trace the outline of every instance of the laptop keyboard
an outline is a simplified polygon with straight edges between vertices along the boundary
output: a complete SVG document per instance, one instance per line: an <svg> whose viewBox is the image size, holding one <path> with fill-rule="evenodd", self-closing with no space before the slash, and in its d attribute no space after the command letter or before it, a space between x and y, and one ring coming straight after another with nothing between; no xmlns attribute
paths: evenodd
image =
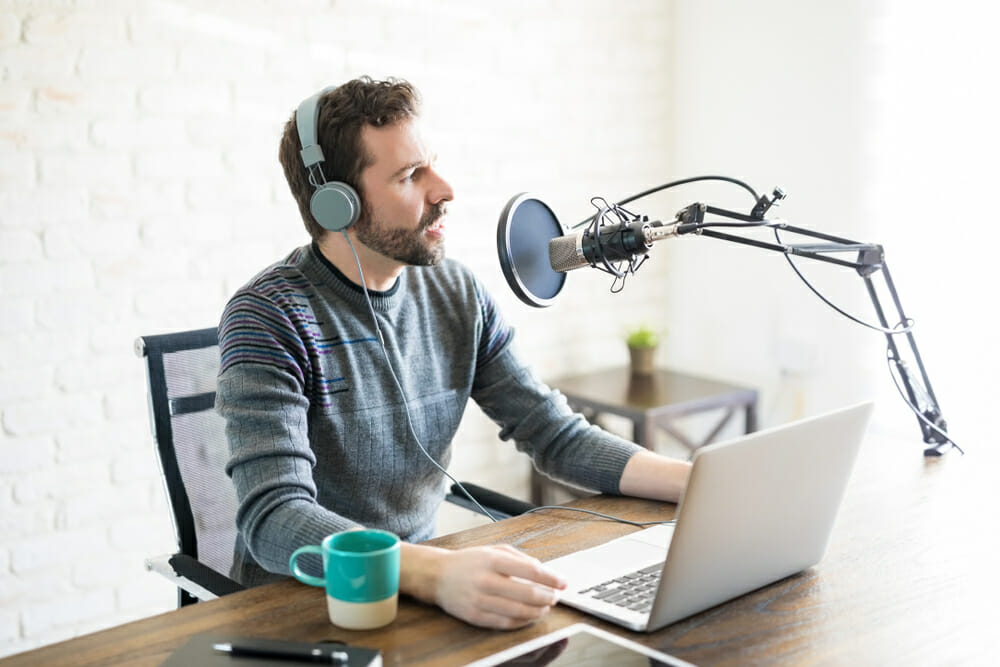
<svg viewBox="0 0 1000 667"><path fill-rule="evenodd" d="M581 594L612 604L641 613L649 613L657 590L664 563L660 562L651 566L623 575L580 591Z"/></svg>

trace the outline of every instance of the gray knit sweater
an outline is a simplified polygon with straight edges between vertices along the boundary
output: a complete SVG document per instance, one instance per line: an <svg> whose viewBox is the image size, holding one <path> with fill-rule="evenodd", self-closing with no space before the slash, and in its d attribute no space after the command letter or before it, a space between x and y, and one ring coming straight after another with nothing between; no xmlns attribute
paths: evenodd
<svg viewBox="0 0 1000 667"><path fill-rule="evenodd" d="M500 439L511 440L545 473L604 493L617 493L621 470L638 447L588 424L569 410L563 397L545 386L519 361L512 347L513 332L502 320L488 294L468 270L450 259L435 267L408 267L389 291L370 293L387 352L404 393L394 382L362 290L347 279L312 246L304 246L256 276L232 297L219 324L221 361L216 407L225 420L231 455L227 469L237 489L239 533L232 576L248 586L289 575L288 558L297 546L320 543L327 534L358 525L387 529L412 542L432 537L436 512L445 495L445 476L427 459L410 431L410 425L425 450L446 468L449 462L452 442L470 396L500 427Z"/></svg>

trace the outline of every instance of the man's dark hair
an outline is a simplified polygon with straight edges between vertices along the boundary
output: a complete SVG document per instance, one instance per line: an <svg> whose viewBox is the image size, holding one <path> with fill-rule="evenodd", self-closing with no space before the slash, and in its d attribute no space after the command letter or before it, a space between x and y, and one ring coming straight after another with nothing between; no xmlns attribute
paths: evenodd
<svg viewBox="0 0 1000 667"><path fill-rule="evenodd" d="M352 186L363 200L365 195L360 186L360 175L364 168L372 164L374 158L365 151L361 136L364 125L379 127L393 124L420 114L420 99L418 91L406 80L391 78L378 82L366 76L345 83L323 95L319 102L319 115L317 125L318 142L326 159L321 166L326 181L340 181ZM294 111L284 128L279 148L279 158L292 194L296 201L308 232L314 240L319 241L327 232L313 217L308 207L315 188L309 181L309 176L300 156L301 147Z"/></svg>

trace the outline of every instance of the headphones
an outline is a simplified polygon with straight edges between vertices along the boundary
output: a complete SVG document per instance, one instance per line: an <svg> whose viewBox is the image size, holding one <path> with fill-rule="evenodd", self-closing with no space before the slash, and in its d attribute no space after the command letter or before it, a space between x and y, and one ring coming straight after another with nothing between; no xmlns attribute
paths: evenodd
<svg viewBox="0 0 1000 667"><path fill-rule="evenodd" d="M356 222L360 215L361 207L360 198L355 189L346 183L337 181L327 182L322 170L324 156L318 141L317 131L319 111L319 101L322 96L335 88L329 87L302 101L296 112L296 121L301 147L300 155L309 174L309 182L317 188L310 200L310 212L318 224L329 231L344 231Z"/></svg>

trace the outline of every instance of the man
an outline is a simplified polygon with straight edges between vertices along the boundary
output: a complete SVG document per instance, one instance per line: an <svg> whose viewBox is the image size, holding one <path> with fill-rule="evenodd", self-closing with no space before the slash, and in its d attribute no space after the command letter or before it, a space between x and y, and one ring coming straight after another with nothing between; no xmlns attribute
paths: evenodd
<svg viewBox="0 0 1000 667"><path fill-rule="evenodd" d="M254 278L231 299L220 325L221 364L216 405L226 421L232 456L227 468L237 489L239 534L232 576L250 586L288 575L288 556L300 545L320 542L327 534L360 526L388 529L402 537L400 591L435 605L468 622L485 627L514 628L536 621L554 604L564 583L535 560L506 545L450 551L419 544L433 535L435 515L444 495L443 473L430 458L447 467L451 444L469 397L501 426L500 438L513 441L545 473L603 492L676 501L686 482L690 465L649 452L588 424L519 362L511 344L513 335L482 286L465 267L444 257L447 204L454 196L420 130L418 93L401 80L374 81L366 77L339 86L320 97L316 137L325 157L323 179L348 183L361 197L361 217L343 231L329 231L315 220L309 204L319 182L305 167L295 114L285 127L278 155L312 241Z"/></svg>

